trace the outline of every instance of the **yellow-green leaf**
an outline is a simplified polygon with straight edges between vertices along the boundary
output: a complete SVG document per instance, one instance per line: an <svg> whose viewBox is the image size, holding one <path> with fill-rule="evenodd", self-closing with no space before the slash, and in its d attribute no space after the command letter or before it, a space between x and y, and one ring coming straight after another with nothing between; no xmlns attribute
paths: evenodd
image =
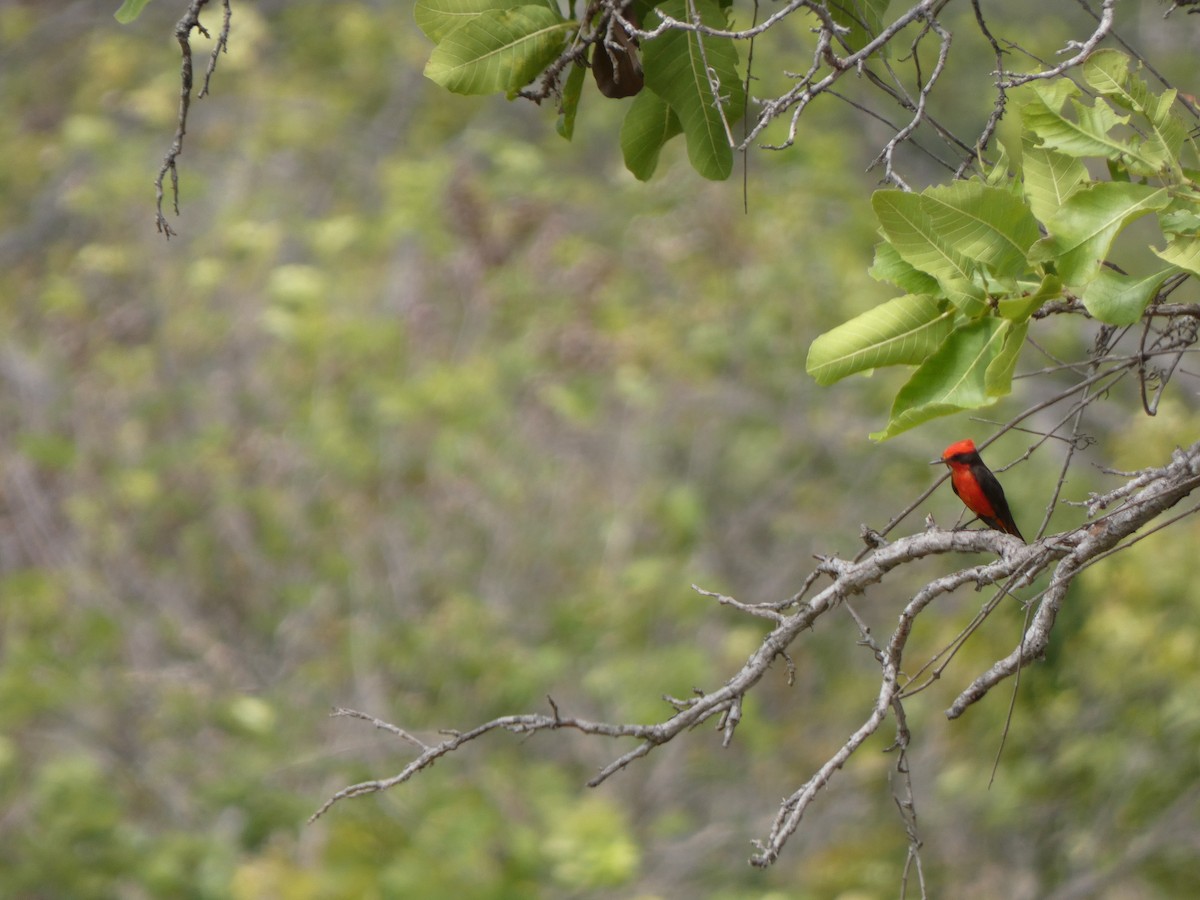
<svg viewBox="0 0 1200 900"><path fill-rule="evenodd" d="M929 295L906 295L892 300L862 314L818 337L811 345L806 365L807 372L821 385L830 384L853 373L888 365L921 363L935 351L952 329L954 310Z"/></svg>
<svg viewBox="0 0 1200 900"><path fill-rule="evenodd" d="M434 50L425 68L425 76L453 92L463 94L482 94L514 91L530 83L555 59L564 47L569 32L577 26L563 20L556 12L544 6L524 6L513 9L486 10L448 33Z"/></svg>

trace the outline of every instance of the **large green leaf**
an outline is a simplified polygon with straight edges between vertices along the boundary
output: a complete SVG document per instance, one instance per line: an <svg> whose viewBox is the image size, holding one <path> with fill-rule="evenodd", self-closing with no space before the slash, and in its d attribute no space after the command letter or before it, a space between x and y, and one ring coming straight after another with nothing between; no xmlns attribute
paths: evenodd
<svg viewBox="0 0 1200 900"><path fill-rule="evenodd" d="M1167 189L1129 183L1102 182L1090 185L1074 193L1046 223L1051 234L1033 246L1030 255L1031 262L1052 262L1064 283L1080 290L1095 277L1117 234L1133 220L1166 206L1170 199Z"/></svg>
<svg viewBox="0 0 1200 900"><path fill-rule="evenodd" d="M1088 180L1088 172L1083 162L1079 159L1037 144L1029 131L1023 135L1022 167L1025 196L1035 216L1044 222L1051 218L1058 210Z"/></svg>
<svg viewBox="0 0 1200 900"><path fill-rule="evenodd" d="M557 12L544 6L522 6L514 9L486 10L446 34L433 52L425 68L426 76L451 91L462 94L483 94L499 92L512 92L529 83L555 59L564 47L569 33L578 26L562 19Z"/></svg>
<svg viewBox="0 0 1200 900"><path fill-rule="evenodd" d="M414 7L414 18L418 26L427 37L436 43L440 43L447 34L488 10L515 9L529 4L529 0L416 0Z"/></svg>
<svg viewBox="0 0 1200 900"><path fill-rule="evenodd" d="M657 166L662 147L671 138L681 133L684 129L675 113L665 100L652 91L642 91L634 99L623 121L620 132L620 142L626 167L638 180L645 181L652 176Z"/></svg>
<svg viewBox="0 0 1200 900"><path fill-rule="evenodd" d="M989 371L995 363L1002 369L1007 366L1012 350L1007 345L1007 338L1016 331L1023 335L1024 325L1015 326L1008 320L989 316L969 323L953 332L943 343L914 373L895 398L887 428L869 435L874 440L885 440L934 418L967 409L974 409L989 405L996 401L997 374L994 369L990 380Z"/></svg>
<svg viewBox="0 0 1200 900"><path fill-rule="evenodd" d="M671 30L643 45L643 61L646 87L662 98L677 114L687 142L689 160L699 175L714 180L726 179L732 171L733 155L727 127L741 117L745 106L744 88L737 72L737 51L731 40L701 35L691 31ZM656 7L666 14L686 21L691 21L690 4L706 26L725 27L725 14L716 0L668 0ZM709 71L718 83L710 83ZM653 26L653 15L647 27Z"/></svg>
<svg viewBox="0 0 1200 900"><path fill-rule="evenodd" d="M944 293L958 309L971 318L981 314L987 309L983 289L975 278L975 266L943 237L933 222L920 195L898 190L882 190L874 193L872 203L886 237L903 259L916 269L927 273L936 279Z"/></svg>
<svg viewBox="0 0 1200 900"><path fill-rule="evenodd" d="M927 213L933 227L948 246L966 258L988 266L996 276L1016 276L1027 271L1026 255L1030 247L1039 237L1037 222L1023 201L1008 191L988 186L976 179L928 189L920 195L920 203Z"/></svg>
<svg viewBox="0 0 1200 900"><path fill-rule="evenodd" d="M1114 49L1103 49L1093 53L1083 68L1084 77L1089 85L1120 106L1141 113L1148 122L1144 140L1133 139L1130 143L1138 149L1138 157L1145 163L1143 168L1133 170L1135 174L1150 175L1169 170L1176 181L1180 178L1179 154L1187 134L1187 127L1172 109L1178 92L1171 88L1160 95L1152 92L1143 80L1129 73L1130 58Z"/></svg>
<svg viewBox="0 0 1200 900"><path fill-rule="evenodd" d="M1057 79L1049 82L1032 82L1014 92L1019 101L1024 127L1038 138L1042 145L1075 157L1088 157L1115 158L1126 152L1128 148L1123 142L1108 135L1112 128L1128 122L1128 118L1117 115L1108 105L1099 100L1094 106L1086 106L1077 102L1081 90L1068 79ZM1063 116L1062 107L1069 98L1076 113L1075 120Z"/></svg>
<svg viewBox="0 0 1200 900"><path fill-rule="evenodd" d="M811 345L805 369L819 384L827 385L853 373L887 365L920 363L930 356L952 330L954 309L943 309L939 299L926 295L906 295L892 300L862 314L819 336Z"/></svg>
<svg viewBox="0 0 1200 900"><path fill-rule="evenodd" d="M1119 115L1100 97L1089 105L1079 101L1080 88L1063 78L1049 84L1033 83L1019 90L1020 108L1025 127L1044 146L1074 157L1096 157L1107 160L1110 166L1136 176L1148 176L1170 172L1176 181L1181 174L1178 153L1187 131L1171 110L1175 95L1172 90L1160 96L1153 95L1140 80L1132 78L1125 69L1127 62L1120 54L1100 52L1100 62L1088 69L1090 80L1121 106L1141 113L1150 122L1144 137L1137 128L1114 134L1113 128L1130 124L1130 116ZM1062 113L1062 105L1068 98L1075 118L1069 118Z"/></svg>
<svg viewBox="0 0 1200 900"><path fill-rule="evenodd" d="M1097 320L1114 325L1129 325L1137 322L1148 304L1164 281L1175 269L1168 268L1145 276L1124 275L1107 268L1102 268L1088 285L1082 297L1085 307Z"/></svg>

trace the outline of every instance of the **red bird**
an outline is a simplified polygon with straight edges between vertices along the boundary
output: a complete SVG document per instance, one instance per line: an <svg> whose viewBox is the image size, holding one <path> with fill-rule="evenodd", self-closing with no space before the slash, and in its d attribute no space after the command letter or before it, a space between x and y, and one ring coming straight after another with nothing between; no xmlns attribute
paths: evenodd
<svg viewBox="0 0 1200 900"><path fill-rule="evenodd" d="M982 460L972 440L966 439L947 446L940 459L930 464L944 463L950 468L952 489L965 505L989 527L1024 539L1014 521L1002 488L995 476Z"/></svg>

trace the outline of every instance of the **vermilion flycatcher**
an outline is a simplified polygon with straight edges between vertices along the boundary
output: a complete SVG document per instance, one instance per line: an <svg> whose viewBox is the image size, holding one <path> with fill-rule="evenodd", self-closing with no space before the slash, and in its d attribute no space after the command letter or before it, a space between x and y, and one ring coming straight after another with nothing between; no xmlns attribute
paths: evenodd
<svg viewBox="0 0 1200 900"><path fill-rule="evenodd" d="M944 463L950 468L952 489L965 505L989 527L1024 539L1015 523L1000 483L982 460L972 440L966 439L948 446L939 459L930 464Z"/></svg>

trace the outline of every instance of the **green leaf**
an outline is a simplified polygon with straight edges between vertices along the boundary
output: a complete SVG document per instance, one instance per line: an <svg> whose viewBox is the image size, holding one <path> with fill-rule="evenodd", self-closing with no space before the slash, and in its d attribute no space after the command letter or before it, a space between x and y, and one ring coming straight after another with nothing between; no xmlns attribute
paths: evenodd
<svg viewBox="0 0 1200 900"><path fill-rule="evenodd" d="M642 91L633 100L622 124L620 132L620 142L626 168L639 180L647 182L656 169L662 148L669 139L683 132L682 126L672 108L658 95L652 91Z"/></svg>
<svg viewBox="0 0 1200 900"><path fill-rule="evenodd" d="M1091 54L1083 68L1084 78L1090 86L1122 107L1142 114L1149 123L1145 139L1137 144L1139 155L1146 160L1150 170L1137 173L1147 175L1169 169L1174 180L1181 180L1179 155L1187 133L1186 125L1172 110L1178 93L1172 88L1160 95L1154 94L1144 81L1129 72L1130 58L1114 49L1103 49Z"/></svg>
<svg viewBox="0 0 1200 900"><path fill-rule="evenodd" d="M528 0L417 0L414 7L414 18L418 26L427 37L435 43L439 43L451 32L486 11L492 10L515 9L528 4Z"/></svg>
<svg viewBox="0 0 1200 900"><path fill-rule="evenodd" d="M996 141L1000 153L995 163L988 167L982 159L979 160L979 167L983 176L984 183L991 187L1001 188L1019 195L1019 186L1012 178L1010 170L1012 163L1006 144L1002 141Z"/></svg>
<svg viewBox="0 0 1200 900"><path fill-rule="evenodd" d="M1125 144L1109 136L1108 132L1117 125L1128 123L1128 117L1119 116L1102 101L1097 101L1095 106L1087 107L1077 101L1081 90L1067 79L1057 79L1051 82L1032 82L1014 92L1022 101L1019 106L1025 129L1031 132L1040 140L1042 145L1075 157L1118 157L1127 150ZM1062 113L1062 107L1069 98L1078 120L1067 119Z"/></svg>
<svg viewBox="0 0 1200 900"><path fill-rule="evenodd" d="M1087 170L1083 162L1078 159L1049 148L1036 145L1030 132L1026 132L1023 137L1022 167L1025 195L1036 218L1043 222L1051 218L1064 203L1089 179Z"/></svg>
<svg viewBox="0 0 1200 900"><path fill-rule="evenodd" d="M1179 235L1172 240L1161 250L1152 247L1157 255L1166 261L1195 275L1200 277L1200 236L1194 235Z"/></svg>
<svg viewBox="0 0 1200 900"><path fill-rule="evenodd" d="M967 258L950 245L933 223L920 195L896 190L881 190L872 195L872 204L885 235L901 257L913 267L934 277L945 295L959 310L969 317L979 316L987 309L982 287L974 280L975 268Z"/></svg>
<svg viewBox="0 0 1200 900"><path fill-rule="evenodd" d="M935 294L939 292L939 287L936 279L924 272L917 270L902 258L894 246L886 241L881 241L876 245L874 262L868 272L875 280L892 284L911 294Z"/></svg>
<svg viewBox="0 0 1200 900"><path fill-rule="evenodd" d="M1105 160L1107 170L1111 180L1128 182L1132 181L1131 175L1128 169L1118 160L1110 158Z"/></svg>
<svg viewBox="0 0 1200 900"><path fill-rule="evenodd" d="M128 24L136 20L150 0L123 0L121 5L114 15L118 22L122 24Z"/></svg>
<svg viewBox="0 0 1200 900"><path fill-rule="evenodd" d="M942 309L943 305L937 298L926 295L906 295L887 302L819 336L811 345L805 368L818 384L827 385L853 373L888 365L922 363L943 341L953 328L954 309Z"/></svg>
<svg viewBox="0 0 1200 900"><path fill-rule="evenodd" d="M1144 82L1131 76L1129 72L1130 57L1110 47L1094 51L1088 58L1083 67L1084 80L1092 88L1127 109L1142 111L1143 106L1142 102L1150 93ZM1138 87L1134 87L1133 82L1138 82ZM1140 99L1134 97L1135 91Z"/></svg>
<svg viewBox="0 0 1200 900"><path fill-rule="evenodd" d="M975 409L995 403L997 395L989 392L989 388L996 389L997 376L994 372L989 385L988 370L997 359L1005 359L1006 340L1017 326L1006 320L989 316L971 322L953 332L943 343L914 373L895 399L887 427L870 435L872 440L885 440L936 417L948 415L964 409Z"/></svg>
<svg viewBox="0 0 1200 900"><path fill-rule="evenodd" d="M576 63L572 67L563 85L558 118L556 124L556 130L559 135L568 141L572 139L577 111L587 70L584 65Z"/></svg>
<svg viewBox="0 0 1200 900"><path fill-rule="evenodd" d="M1025 321L1046 302L1062 298L1062 281L1055 275L1046 275L1034 293L1001 298L997 303L999 315L1017 324Z"/></svg>
<svg viewBox="0 0 1200 900"><path fill-rule="evenodd" d="M1173 198L1171 203L1158 215L1159 225L1164 235L1190 235L1200 232L1200 198L1194 196L1182 197L1178 195Z"/></svg>
<svg viewBox="0 0 1200 900"><path fill-rule="evenodd" d="M998 398L1010 394L1013 373L1029 327L1027 320L1018 323L1012 322L1003 338L1003 347L1000 353L989 363L985 372L985 390L989 398Z"/></svg>
<svg viewBox="0 0 1200 900"><path fill-rule="evenodd" d="M1136 276L1124 275L1103 267L1088 285L1082 299L1087 310L1098 320L1112 325L1130 325L1136 323L1166 278L1176 270L1167 268L1147 276Z"/></svg>
<svg viewBox="0 0 1200 900"><path fill-rule="evenodd" d="M1037 223L1024 201L1005 190L987 186L980 181L970 180L928 189L919 196L921 204L938 234L954 251L969 259L987 266L998 276L1015 276L1027 271L1026 256L1030 247L1040 237Z"/></svg>
<svg viewBox="0 0 1200 900"><path fill-rule="evenodd" d="M1117 234L1132 221L1146 214L1165 207L1170 199L1167 189L1129 183L1102 182L1091 185L1074 193L1046 224L1051 234L1034 245L1029 256L1030 262L1052 262L1064 283L1080 290L1095 277Z"/></svg>
<svg viewBox="0 0 1200 900"><path fill-rule="evenodd" d="M425 68L425 76L451 91L462 94L482 94L514 91L528 84L554 60L564 47L569 33L577 27L574 23L563 21L556 11L543 6L522 6L514 9L484 11L448 33L434 50Z"/></svg>
<svg viewBox="0 0 1200 900"><path fill-rule="evenodd" d="M1100 97L1090 105L1079 102L1080 89L1064 78L1047 85L1033 83L1019 90L1021 114L1026 128L1045 146L1075 157L1099 157L1136 175L1148 176L1170 171L1177 181L1181 174L1177 153L1187 131L1171 110L1175 92L1156 97L1139 80L1131 78L1126 70L1128 61L1120 53L1100 51L1098 63L1088 69L1088 77L1115 102L1144 115L1150 122L1149 135L1144 137L1136 131L1128 139L1110 134L1116 126L1129 124L1131 117L1119 115ZM1062 106L1069 98L1075 119L1062 115Z"/></svg>
<svg viewBox="0 0 1200 900"><path fill-rule="evenodd" d="M643 61L646 86L669 104L678 117L686 139L689 159L694 169L705 178L722 181L732 173L733 153L727 126L740 119L745 105L744 89L737 72L737 52L733 41L672 29L643 45ZM716 0L695 0L693 7L703 23L715 27L725 27L725 15ZM656 8L677 19L690 20L686 0L668 0ZM709 69L719 83L710 84Z"/></svg>

